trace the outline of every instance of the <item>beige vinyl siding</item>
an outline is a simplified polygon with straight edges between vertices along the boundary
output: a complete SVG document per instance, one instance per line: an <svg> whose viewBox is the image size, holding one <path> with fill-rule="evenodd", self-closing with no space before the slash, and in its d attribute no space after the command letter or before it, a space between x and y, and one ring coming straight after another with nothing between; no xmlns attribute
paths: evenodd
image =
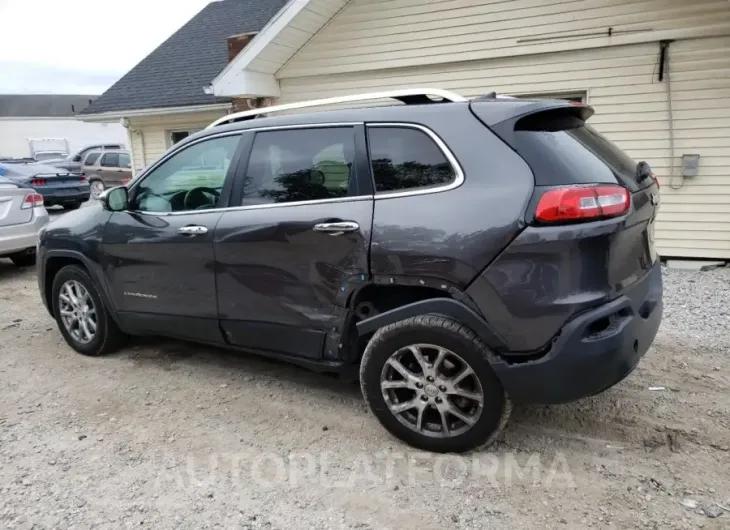
<svg viewBox="0 0 730 530"><path fill-rule="evenodd" d="M320 75L411 66L421 66L450 62L598 47L693 36L726 34L730 23L730 2L726 0L536 0L496 0L476 2L472 0L439 0L428 2L420 0L353 0L278 72L280 77L296 77L316 72ZM608 28L612 28L612 36L608 37Z"/></svg>
<svg viewBox="0 0 730 530"><path fill-rule="evenodd" d="M676 41L670 47L675 135L675 169L679 175L682 153L700 153L700 176L685 181L680 191L670 188L670 145L667 83L658 81L659 43L652 43L475 61L462 61L445 64L341 74L288 78L281 79L281 103L355 93L418 86L431 86L453 90L467 96L474 96L494 90L509 94L546 93L587 91L588 101L597 112L589 121L636 159L648 161L659 175L662 186L662 201L656 229L657 244L661 253L670 256L730 258L730 60L730 37ZM298 58L294 60L291 71L299 68Z"/></svg>
<svg viewBox="0 0 730 530"><path fill-rule="evenodd" d="M225 111L212 111L140 118L130 118L130 127L131 145L135 170L139 170L159 159L169 148L169 132L174 131L196 130L202 129L218 118L224 115Z"/></svg>

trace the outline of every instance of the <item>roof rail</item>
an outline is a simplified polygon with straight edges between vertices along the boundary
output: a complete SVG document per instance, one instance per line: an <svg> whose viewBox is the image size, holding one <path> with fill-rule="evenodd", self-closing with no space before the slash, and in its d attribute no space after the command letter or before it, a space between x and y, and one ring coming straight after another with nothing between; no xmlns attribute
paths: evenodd
<svg viewBox="0 0 730 530"><path fill-rule="evenodd" d="M467 98L452 92L440 89L426 88L411 88L398 90L352 95L305 101L275 106L265 107L230 114L222 117L207 126L206 129L226 124L252 119L258 116L283 111L353 102L369 101L389 98L398 100L406 104L417 104L447 102L466 102ZM432 97L441 98L441 101L435 101Z"/></svg>

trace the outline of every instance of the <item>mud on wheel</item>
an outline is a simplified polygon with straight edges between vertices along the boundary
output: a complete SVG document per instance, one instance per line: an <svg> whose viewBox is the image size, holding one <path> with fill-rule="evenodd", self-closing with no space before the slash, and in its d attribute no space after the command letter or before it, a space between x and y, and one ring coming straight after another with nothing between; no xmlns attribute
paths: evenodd
<svg viewBox="0 0 730 530"><path fill-rule="evenodd" d="M511 404L489 363L491 352L473 331L456 321L445 317L425 315L404 320L378 330L369 342L362 360L360 377L363 394L370 408L386 429L394 435L414 447L437 452L464 452L489 443L502 430L509 416Z"/></svg>

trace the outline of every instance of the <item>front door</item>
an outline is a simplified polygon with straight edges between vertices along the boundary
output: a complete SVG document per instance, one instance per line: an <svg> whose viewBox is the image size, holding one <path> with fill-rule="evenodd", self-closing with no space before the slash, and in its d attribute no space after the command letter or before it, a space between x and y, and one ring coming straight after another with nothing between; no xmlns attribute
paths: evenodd
<svg viewBox="0 0 730 530"><path fill-rule="evenodd" d="M153 333L214 343L223 341L219 330L215 283L214 230L222 215L220 208L227 205L235 166L234 161L241 133L190 143L167 158L142 177L130 190L130 207L128 211L113 213L105 229L104 240L105 270L115 306L125 327L140 333Z"/></svg>
<svg viewBox="0 0 730 530"><path fill-rule="evenodd" d="M328 332L337 333L345 315L345 305L352 288L369 277L368 257L373 211L372 189L366 169L356 158L356 145L361 145L364 153L364 134L361 126L315 127L308 129L292 129L256 132L253 138L248 164L240 164L237 178L242 184L237 203L242 208L224 213L215 231L215 250L218 267L217 286L221 325L230 343L247 348L309 358L336 358L336 347L325 346Z"/></svg>

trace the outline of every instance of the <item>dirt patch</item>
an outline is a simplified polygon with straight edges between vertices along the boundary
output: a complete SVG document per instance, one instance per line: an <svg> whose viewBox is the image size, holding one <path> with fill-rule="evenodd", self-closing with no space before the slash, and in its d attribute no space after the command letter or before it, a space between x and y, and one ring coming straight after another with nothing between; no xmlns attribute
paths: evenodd
<svg viewBox="0 0 730 530"><path fill-rule="evenodd" d="M555 527L727 528L730 523L730 326L707 328L691 325L702 313L670 311L699 332L678 331L674 316L665 321L651 351L630 378L601 396L564 406L517 407L503 436L490 450L462 456L440 456L413 451L388 435L368 412L356 387L288 365L172 341L150 340L136 342L119 354L97 359L77 355L68 348L39 299L33 270L20 271L0 260L0 528L216 528L518 528ZM668 303L679 304L668 292Z"/></svg>

